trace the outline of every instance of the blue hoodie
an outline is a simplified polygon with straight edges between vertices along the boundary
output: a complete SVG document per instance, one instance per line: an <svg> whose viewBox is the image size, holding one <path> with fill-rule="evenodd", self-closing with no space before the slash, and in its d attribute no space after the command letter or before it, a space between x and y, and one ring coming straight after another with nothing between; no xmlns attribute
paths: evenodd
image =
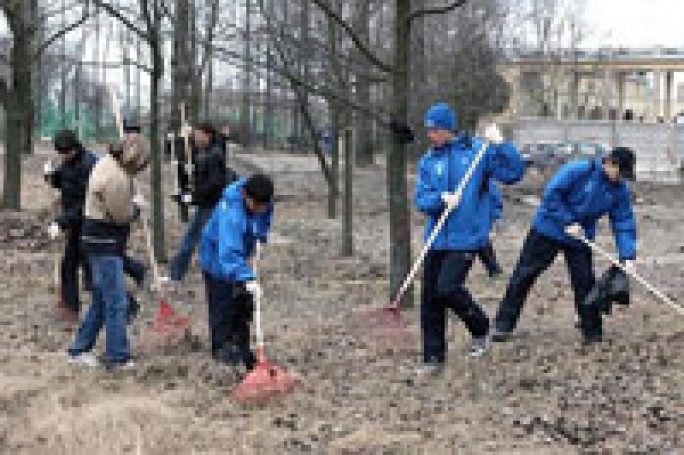
<svg viewBox="0 0 684 455"><path fill-rule="evenodd" d="M503 200L503 194L494 180L495 179L490 179L487 192L488 202L490 205L490 229L494 222L502 218L504 201Z"/></svg>
<svg viewBox="0 0 684 455"><path fill-rule="evenodd" d="M524 167L519 152L515 146L507 142L497 146L491 145L466 186L459 206L454 209L432 246L432 250L451 250L474 251L483 247L488 243L491 224L490 204L487 197L482 195L483 181L492 178L506 184L517 183L524 176ZM440 193L455 191L483 144L480 140L462 135L443 147L431 150L420 159L414 198L417 209L427 215L425 230L425 240L429 236L445 207Z"/></svg>
<svg viewBox="0 0 684 455"><path fill-rule="evenodd" d="M593 240L596 235L597 222L603 215L608 214L621 260L635 259L636 253L636 224L630 199L629 187L624 181L614 182L609 181L603 169L602 162L598 160L583 160L570 163L561 168L548 184L533 223L533 228L540 233L568 245L579 245L579 241L566 234L565 227L578 222L583 228L588 239Z"/></svg>
<svg viewBox="0 0 684 455"><path fill-rule="evenodd" d="M204 228L200 244L199 257L201 270L215 278L228 282L244 282L256 279L255 272L247 265L247 259L253 255L257 239L262 243L266 243L273 216L273 203L264 214L252 214L247 211L243 195L246 179L240 179L225 189L211 217Z"/></svg>

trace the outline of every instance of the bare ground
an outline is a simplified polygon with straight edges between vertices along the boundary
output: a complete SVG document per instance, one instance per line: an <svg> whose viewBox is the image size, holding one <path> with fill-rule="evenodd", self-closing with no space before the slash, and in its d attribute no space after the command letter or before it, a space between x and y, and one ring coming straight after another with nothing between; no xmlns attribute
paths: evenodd
<svg viewBox="0 0 684 455"><path fill-rule="evenodd" d="M355 214L356 257L347 260L338 256L341 222L326 220L324 184L312 160L274 157L252 161L274 174L279 196L272 242L263 265L268 356L304 377L306 384L285 400L263 408L239 406L228 399L235 382L212 363L207 352L206 304L201 279L195 266L183 289L172 296L177 308L193 314L193 337L167 352L139 352L136 371L113 374L75 370L66 365L64 352L74 333L54 315L52 277L54 247L44 237L52 195L39 176L44 157L27 157L24 182L24 214L0 213L0 366L0 453L150 453L544 453L681 453L684 449L683 357L684 331L680 317L638 289L630 308L617 311L607 319L607 340L601 347L582 349L574 322L572 296L561 260L536 284L514 341L496 346L488 357L475 361L462 356L468 339L461 325L453 320L449 330L450 356L448 372L441 379L419 380L414 373L419 353L418 343L387 349L362 335L356 323L359 313L387 302L388 227L383 168L379 165L357 172ZM644 275L681 302L684 297L684 199L681 186L639 185L640 267ZM538 192L539 180L531 176L524 184L507 192L506 218L494 242L506 270L512 269L533 212L514 201ZM492 316L506 282L491 282L478 265L470 276L470 288ZM180 230L175 211L168 205L168 249L175 247ZM133 327L133 345L138 345L145 329L144 318ZM134 255L145 259L140 233L133 238ZM418 311L406 314L417 336ZM414 217L416 249L420 238L420 217ZM603 226L601 244L610 245L607 227ZM153 310L152 300L144 315L148 319ZM597 260L598 271L607 263Z"/></svg>

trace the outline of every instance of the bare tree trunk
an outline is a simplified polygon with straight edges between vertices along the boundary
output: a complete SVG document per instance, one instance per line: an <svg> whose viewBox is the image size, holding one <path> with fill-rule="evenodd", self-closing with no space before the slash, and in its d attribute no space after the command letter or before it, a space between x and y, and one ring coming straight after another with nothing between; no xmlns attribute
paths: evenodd
<svg viewBox="0 0 684 455"><path fill-rule="evenodd" d="M176 0L176 19L175 23L173 49L171 66L172 70L172 100L170 126L175 132L180 130L182 114L187 114L187 108L189 104L189 88L191 76L189 43L190 35L190 5L189 0ZM179 216L182 222L187 222L189 218L189 210L187 205L183 203L179 203ZM186 106L186 112L181 114L181 105ZM185 165L178 168L185 174ZM179 183L185 181L184 176ZM182 191L188 188L181 188Z"/></svg>
<svg viewBox="0 0 684 455"><path fill-rule="evenodd" d="M411 240L409 204L407 192L407 148L401 141L398 135L392 133L391 148L388 152L387 161L387 172L390 219L390 287L392 294L396 292L407 274L411 264ZM406 20L411 10L411 0L395 0L395 13L394 22L395 43L394 71L392 78L391 115L397 121L405 123L408 121L408 103L410 59L410 23ZM414 298L412 290L406 293L403 303L408 307L413 306Z"/></svg>
<svg viewBox="0 0 684 455"><path fill-rule="evenodd" d="M189 0L190 10L190 22L191 40L190 57L189 62L190 66L189 70L190 78L190 113L191 123L196 125L199 121L199 115L201 110L202 96L202 71L195 69L199 66L197 36L197 15L194 0Z"/></svg>
<svg viewBox="0 0 684 455"><path fill-rule="evenodd" d="M340 105L333 100L329 98L328 103L330 122L330 129L329 133L331 144L331 176L328 188L328 218L333 219L337 218L337 203L339 192L339 169L340 165L339 161L340 153L339 145L340 133ZM338 51L339 39L337 31L337 25L333 19L329 17L327 18L328 34L329 64L333 71L339 78L339 70ZM334 6L336 11L341 11L341 6L339 0L332 6Z"/></svg>
<svg viewBox="0 0 684 455"><path fill-rule="evenodd" d="M311 4L310 0L301 0L301 38L300 59L299 63L301 72L301 78L308 81L310 78L310 64L309 66L310 53L312 49L310 37ZM314 131L313 135L308 135L304 124L300 124L300 128L298 133L304 149L308 149L310 141L315 141L317 135ZM308 90L304 90L304 102L308 107L309 101Z"/></svg>
<svg viewBox="0 0 684 455"><path fill-rule="evenodd" d="M29 9L24 6L19 6L10 25L13 36L13 44L10 54L11 67L10 84L3 89L6 109L6 146L3 197L3 208L10 210L21 210L21 158L25 148L30 145L29 133L33 118L32 77L32 44L31 15ZM19 134L11 134L17 131Z"/></svg>
<svg viewBox="0 0 684 455"><path fill-rule="evenodd" d="M342 256L352 257L354 251L353 234L353 181L354 159L354 136L352 128L347 128L344 132L345 167L344 206L343 227L342 240L343 238L342 250Z"/></svg>
<svg viewBox="0 0 684 455"><path fill-rule="evenodd" d="M245 67L243 75L243 93L242 108L240 116L241 124L241 137L242 145L246 148L251 147L252 130L251 119L251 91L252 87L251 80L252 65L251 58L251 0L245 0L245 42L244 47L245 63Z"/></svg>
<svg viewBox="0 0 684 455"><path fill-rule="evenodd" d="M158 35L150 44L153 60L150 97L151 109L150 139L151 151L152 172L153 226L153 241L156 260L161 263L166 263L166 257L164 231L164 218L162 182L162 151L160 145L160 108L159 103L160 87L163 74L163 59L161 45ZM157 33L160 33L160 21L158 11L156 9L155 20Z"/></svg>
<svg viewBox="0 0 684 455"><path fill-rule="evenodd" d="M171 118L172 128L178 129L181 122L181 115L180 108L182 102L188 104L189 100L188 89L191 77L189 44L190 34L189 28L190 24L190 9L189 0L176 0L176 16L174 32L174 40L171 66L172 70L172 95Z"/></svg>
<svg viewBox="0 0 684 455"><path fill-rule="evenodd" d="M204 117L208 119L212 116L213 108L212 100L213 88L213 59L210 57L207 63L207 68L205 77L204 92Z"/></svg>
<svg viewBox="0 0 684 455"><path fill-rule="evenodd" d="M329 102L331 129L330 133L331 147L331 177L328 189L328 218L333 219L337 218L337 202L339 191L339 166L340 168L339 157L340 153L339 146L340 130L339 107L334 102Z"/></svg>
<svg viewBox="0 0 684 455"><path fill-rule="evenodd" d="M356 164L360 167L364 167L372 164L374 160L372 138L372 127L367 117L361 113L354 114L354 128L356 132L355 138L356 144ZM357 33L365 42L369 42L370 34L369 35L370 3L366 0L356 0L357 13L358 17ZM364 77L357 77L356 96L358 104L364 105L369 102L371 94L369 81ZM359 61L363 61L363 56L357 51Z"/></svg>

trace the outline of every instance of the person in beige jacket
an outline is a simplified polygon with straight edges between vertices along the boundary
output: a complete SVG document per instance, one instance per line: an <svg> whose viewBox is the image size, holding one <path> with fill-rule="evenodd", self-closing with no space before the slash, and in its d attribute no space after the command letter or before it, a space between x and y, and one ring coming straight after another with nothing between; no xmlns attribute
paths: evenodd
<svg viewBox="0 0 684 455"><path fill-rule="evenodd" d="M149 144L140 134L129 134L122 141L110 145L109 154L98 161L91 174L85 204L85 212L81 238L83 250L88 258L92 275L92 302L68 351L70 364L96 368L98 362L92 351L100 330L105 327L106 337L105 360L110 370L130 365L130 353L126 324L128 305L124 284L124 254L132 223L140 214L135 202L133 178L147 166L149 155Z"/></svg>

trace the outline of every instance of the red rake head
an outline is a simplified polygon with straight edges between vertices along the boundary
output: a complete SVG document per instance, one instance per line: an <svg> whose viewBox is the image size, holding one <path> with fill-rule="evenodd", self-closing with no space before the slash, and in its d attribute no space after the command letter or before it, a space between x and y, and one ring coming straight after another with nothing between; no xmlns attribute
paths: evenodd
<svg viewBox="0 0 684 455"><path fill-rule="evenodd" d="M373 339L373 343L383 347L392 347L403 348L415 345L415 338L410 329L409 325L401 313L399 307L393 305L388 307L373 310L364 314L362 321L361 327L363 331L362 334L368 336Z"/></svg>
<svg viewBox="0 0 684 455"><path fill-rule="evenodd" d="M266 361L262 355L258 355L259 360L256 366L248 373L244 379L232 392L231 397L235 400L244 404L264 404L268 402L282 397L292 392L301 381L297 376L289 373L282 368Z"/></svg>
<svg viewBox="0 0 684 455"><path fill-rule="evenodd" d="M148 338L146 344L149 348L170 346L179 343L185 336L186 331L190 323L190 317L176 312L171 305L164 301L160 301L153 320L148 327Z"/></svg>
<svg viewBox="0 0 684 455"><path fill-rule="evenodd" d="M360 324L362 327L373 331L379 328L381 329L406 330L408 329L408 325L403 317L399 308L394 306L386 307L385 308L375 309L369 312L363 313L361 317Z"/></svg>
<svg viewBox="0 0 684 455"><path fill-rule="evenodd" d="M164 301L160 301L159 306L158 306L152 326L157 330L169 330L179 328L184 328L189 324L190 320L189 316L178 314L173 308L173 307Z"/></svg>

